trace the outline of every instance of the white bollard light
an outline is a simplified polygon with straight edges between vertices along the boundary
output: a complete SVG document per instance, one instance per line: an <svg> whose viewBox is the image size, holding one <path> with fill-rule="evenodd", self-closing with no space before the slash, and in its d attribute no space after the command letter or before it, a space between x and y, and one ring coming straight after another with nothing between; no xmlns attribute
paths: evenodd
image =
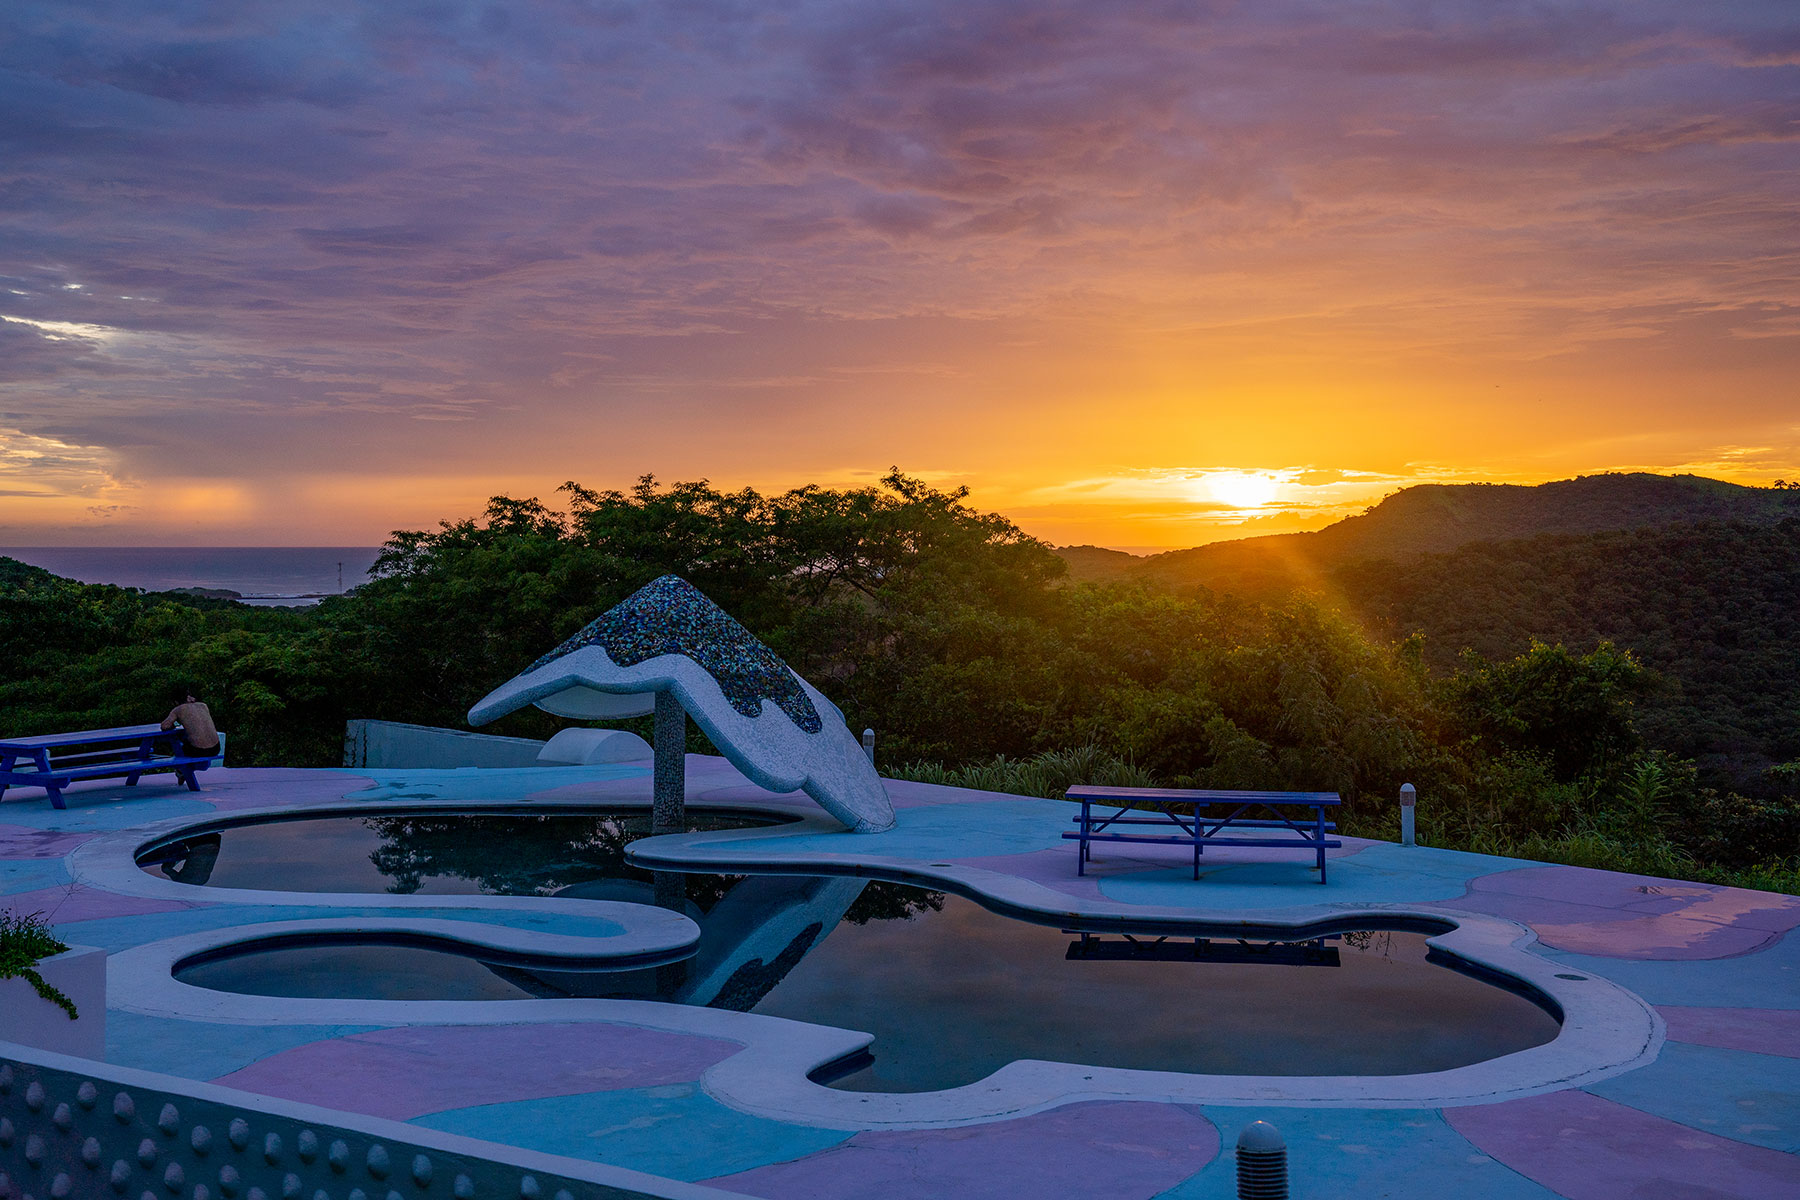
<svg viewBox="0 0 1800 1200"><path fill-rule="evenodd" d="M1416 790L1413 784L1407 783L1400 787L1401 823L1401 846L1415 846L1415 816Z"/></svg>
<svg viewBox="0 0 1800 1200"><path fill-rule="evenodd" d="M875 731L871 728L865 728L862 734L862 749L873 767L875 760Z"/></svg>

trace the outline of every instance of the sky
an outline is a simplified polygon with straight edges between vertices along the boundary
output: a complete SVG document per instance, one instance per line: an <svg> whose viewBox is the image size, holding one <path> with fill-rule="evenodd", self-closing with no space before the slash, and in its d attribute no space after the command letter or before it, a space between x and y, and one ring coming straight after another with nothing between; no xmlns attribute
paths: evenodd
<svg viewBox="0 0 1800 1200"><path fill-rule="evenodd" d="M524 4L315 0L9 0L0 7L0 545L353 545L479 513L488 497L704 478L721 487L866 486L896 466L1054 542L1158 549L1321 525L1417 482L1533 482L1607 470L1690 471L1757 485L1800 473L1800 13L1791 1L1512 3L1098 0L543 0Z"/></svg>

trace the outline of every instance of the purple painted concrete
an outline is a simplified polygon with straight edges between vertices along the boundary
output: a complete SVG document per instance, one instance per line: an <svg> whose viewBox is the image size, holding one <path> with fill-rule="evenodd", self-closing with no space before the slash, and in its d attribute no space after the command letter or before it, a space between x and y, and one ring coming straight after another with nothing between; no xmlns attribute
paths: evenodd
<svg viewBox="0 0 1800 1200"><path fill-rule="evenodd" d="M94 837L99 836L98 832L69 833L12 824L0 824L0 859L19 859L63 857Z"/></svg>
<svg viewBox="0 0 1800 1200"><path fill-rule="evenodd" d="M510 1101L692 1082L707 1068L737 1052L741 1046L725 1040L598 1023L401 1027L312 1042L270 1056L213 1081L263 1094L401 1121L438 1111Z"/></svg>
<svg viewBox="0 0 1800 1200"><path fill-rule="evenodd" d="M281 768L214 768L199 776L204 790L194 798L210 802L221 811L266 807L277 796L283 807L341 800L355 792L375 786L374 778L351 771Z"/></svg>
<svg viewBox="0 0 1800 1200"><path fill-rule="evenodd" d="M1800 1059L1800 1010L1704 1007L1659 1006L1657 1010L1666 1023L1668 1038L1677 1041Z"/></svg>
<svg viewBox="0 0 1800 1200"><path fill-rule="evenodd" d="M1028 1197L1063 1200L1147 1200L1187 1179L1218 1156L1220 1134L1207 1119L1182 1106L1135 1102L1079 1103L1009 1121L946 1129L860 1133L841 1145L801 1159L708 1180L714 1186L781 1200L897 1200L956 1197L960 1200L995 1200Z"/></svg>
<svg viewBox="0 0 1800 1200"><path fill-rule="evenodd" d="M1717 959L1753 953L1774 943L1784 932L1800 926L1800 898L1565 866L1544 866L1503 872L1473 880L1466 895L1451 906L1529 923L1544 944L1565 951L1619 958L1669 960Z"/></svg>
<svg viewBox="0 0 1800 1200"><path fill-rule="evenodd" d="M1800 1194L1800 1157L1702 1132L1577 1090L1572 1090L1505 1103L1443 1110L1450 1124L1480 1150L1528 1178L1573 1200L1791 1200Z"/></svg>
<svg viewBox="0 0 1800 1200"><path fill-rule="evenodd" d="M7 907L21 913L41 912L46 920L56 924L64 924L90 920L186 910L197 906L185 902L121 895L72 883L66 885L10 895L5 898Z"/></svg>

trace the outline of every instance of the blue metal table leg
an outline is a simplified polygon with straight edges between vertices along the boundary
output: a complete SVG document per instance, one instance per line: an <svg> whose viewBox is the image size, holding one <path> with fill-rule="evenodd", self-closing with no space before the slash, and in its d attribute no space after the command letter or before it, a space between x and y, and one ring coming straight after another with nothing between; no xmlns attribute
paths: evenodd
<svg viewBox="0 0 1800 1200"><path fill-rule="evenodd" d="M1321 877L1320 881L1323 886L1327 882L1326 865L1326 849L1324 843L1324 810L1322 806L1316 810L1315 834L1318 844L1318 867Z"/></svg>

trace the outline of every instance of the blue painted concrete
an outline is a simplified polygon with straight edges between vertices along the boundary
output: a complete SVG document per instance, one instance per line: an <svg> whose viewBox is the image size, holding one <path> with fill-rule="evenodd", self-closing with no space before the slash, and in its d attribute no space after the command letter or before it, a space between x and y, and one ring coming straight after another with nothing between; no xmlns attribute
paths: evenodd
<svg viewBox="0 0 1800 1200"><path fill-rule="evenodd" d="M1586 1088L1596 1095L1711 1133L1786 1152L1800 1151L1800 1065L1793 1058L1669 1041L1653 1064Z"/></svg>
<svg viewBox="0 0 1800 1200"><path fill-rule="evenodd" d="M697 1084L681 1084L479 1106L426 1115L411 1122L426 1127L551 1153L607 1163L687 1181L711 1178L808 1155L835 1146L853 1136L848 1132L791 1125L742 1114L707 1097Z"/></svg>
<svg viewBox="0 0 1800 1200"><path fill-rule="evenodd" d="M972 822L968 809L948 804L900 810L896 828L884 833L857 836L853 849L856 854L936 861L1026 853L1064 845L1061 836L1075 807L1063 801L1016 799L980 803L980 819ZM732 846L754 853L759 846L790 853L844 854L847 849L843 832L733 839Z"/></svg>
<svg viewBox="0 0 1800 1200"><path fill-rule="evenodd" d="M1222 1200L1235 1195L1235 1145L1242 1128L1258 1119L1279 1128L1288 1146L1291 1192L1295 1198L1355 1197L1360 1200L1563 1200L1559 1195L1527 1179L1480 1151L1449 1126L1436 1110L1394 1109L1390 1110L1206 1107L1200 1110L1221 1132L1221 1153L1200 1172L1162 1195L1158 1200Z"/></svg>
<svg viewBox="0 0 1800 1200"><path fill-rule="evenodd" d="M9 895L70 884L72 879L63 859L29 859L0 861L0 895Z"/></svg>
<svg viewBox="0 0 1800 1200"><path fill-rule="evenodd" d="M1297 907L1329 903L1421 903L1452 900L1465 895L1470 879L1535 865L1529 862L1459 852L1376 844L1350 856L1327 860L1328 884L1319 887L1311 856L1297 851L1280 861L1211 866L1202 858L1200 886L1205 892L1198 892L1189 866L1101 877L1101 894L1123 903L1186 907L1198 904L1230 910Z"/></svg>
<svg viewBox="0 0 1800 1200"><path fill-rule="evenodd" d="M1418 846L1406 847L1395 844L1375 842L1347 859L1363 866L1404 873L1409 875L1460 879L1464 881L1501 872L1546 865L1537 861Z"/></svg>
<svg viewBox="0 0 1800 1200"><path fill-rule="evenodd" d="M240 1069L264 1057L306 1043L368 1031L372 1026L310 1025L283 1026L204 1023L167 1019L111 1008L107 1014L107 1061L197 1080L209 1080Z"/></svg>
<svg viewBox="0 0 1800 1200"><path fill-rule="evenodd" d="M649 767L616 764L599 766L541 767L496 769L486 768L462 768L447 770L389 769L359 769L356 774L376 780L376 785L347 794L346 800L375 802L410 799L465 800L500 800L521 798L550 789L600 781L650 776Z"/></svg>
<svg viewBox="0 0 1800 1200"><path fill-rule="evenodd" d="M1606 978L1636 993L1654 1005L1800 1009L1800 939L1791 932L1772 945L1749 955L1720 959L1679 961L1622 959L1569 953L1538 945L1533 951L1564 965Z"/></svg>
<svg viewBox="0 0 1800 1200"><path fill-rule="evenodd" d="M47 798L11 800L12 792L0 807L0 823L65 832L108 832L179 817L209 815L216 811L213 805L185 788L160 797L150 783L141 783L136 789L77 788L64 792L69 808L65 811L54 810ZM116 792L126 791L128 798L120 799Z"/></svg>

